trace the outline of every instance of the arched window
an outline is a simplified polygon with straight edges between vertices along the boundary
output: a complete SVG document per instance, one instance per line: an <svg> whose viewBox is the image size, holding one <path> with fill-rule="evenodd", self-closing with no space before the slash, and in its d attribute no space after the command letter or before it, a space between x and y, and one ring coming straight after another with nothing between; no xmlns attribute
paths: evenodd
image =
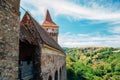
<svg viewBox="0 0 120 80"><path fill-rule="evenodd" d="M52 80L52 78L53 77L49 76L48 80Z"/></svg>
<svg viewBox="0 0 120 80"><path fill-rule="evenodd" d="M58 80L62 80L62 72L60 67L59 73L60 71L59 75L60 77L59 76L60 79Z"/></svg>
<svg viewBox="0 0 120 80"><path fill-rule="evenodd" d="M55 33L52 35L55 36Z"/></svg>
<svg viewBox="0 0 120 80"><path fill-rule="evenodd" d="M52 35L53 37L53 32Z"/></svg>
<svg viewBox="0 0 120 80"><path fill-rule="evenodd" d="M52 34L53 33L49 33L51 37Z"/></svg>
<svg viewBox="0 0 120 80"><path fill-rule="evenodd" d="M58 80L58 71L56 71L55 74L55 80Z"/></svg>
<svg viewBox="0 0 120 80"><path fill-rule="evenodd" d="M51 30L54 31L54 29Z"/></svg>

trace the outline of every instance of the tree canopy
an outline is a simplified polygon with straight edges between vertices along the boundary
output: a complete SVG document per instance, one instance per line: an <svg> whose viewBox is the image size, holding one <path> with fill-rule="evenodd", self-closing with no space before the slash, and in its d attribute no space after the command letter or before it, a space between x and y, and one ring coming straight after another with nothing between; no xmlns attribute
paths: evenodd
<svg viewBox="0 0 120 80"><path fill-rule="evenodd" d="M104 47L88 47L86 48L64 48L65 53L66 51L67 56L66 60L67 73L68 80L110 80L108 79L113 80L119 80L120 78L120 48Z"/></svg>

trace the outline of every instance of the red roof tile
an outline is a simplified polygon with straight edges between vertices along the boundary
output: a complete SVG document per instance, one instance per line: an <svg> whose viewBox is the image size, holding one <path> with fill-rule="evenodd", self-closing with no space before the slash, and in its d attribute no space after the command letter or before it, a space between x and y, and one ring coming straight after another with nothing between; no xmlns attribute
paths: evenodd
<svg viewBox="0 0 120 80"><path fill-rule="evenodd" d="M44 21L42 25L44 27L53 27L58 28L58 26L53 22L51 17L49 11L47 10Z"/></svg>

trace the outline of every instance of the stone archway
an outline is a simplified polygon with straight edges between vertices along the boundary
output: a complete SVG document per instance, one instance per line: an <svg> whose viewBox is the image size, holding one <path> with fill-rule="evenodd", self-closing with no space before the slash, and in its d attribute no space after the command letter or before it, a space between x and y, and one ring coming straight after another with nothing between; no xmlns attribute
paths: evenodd
<svg viewBox="0 0 120 80"><path fill-rule="evenodd" d="M59 74L59 80L62 80L62 72L60 67Z"/></svg>
<svg viewBox="0 0 120 80"><path fill-rule="evenodd" d="M53 77L49 76L48 80L52 80L52 78Z"/></svg>
<svg viewBox="0 0 120 80"><path fill-rule="evenodd" d="M39 79L40 71L40 66L39 59L37 59L40 55L36 52L40 52L38 51L40 50L38 46L30 44L30 43L26 41L22 42L24 41L20 41L19 44L19 80L34 80L32 79L38 80ZM36 64L37 61L38 64Z"/></svg>
<svg viewBox="0 0 120 80"><path fill-rule="evenodd" d="M58 80L58 71L56 71L55 74L55 80Z"/></svg>
<svg viewBox="0 0 120 80"><path fill-rule="evenodd" d="M34 46L29 44L28 42L24 42L20 41L19 45L20 43L19 48L19 78L20 80L24 80L27 79L25 80L33 79L33 58L32 58L35 51L35 47ZM29 78L25 78L28 76L31 76Z"/></svg>

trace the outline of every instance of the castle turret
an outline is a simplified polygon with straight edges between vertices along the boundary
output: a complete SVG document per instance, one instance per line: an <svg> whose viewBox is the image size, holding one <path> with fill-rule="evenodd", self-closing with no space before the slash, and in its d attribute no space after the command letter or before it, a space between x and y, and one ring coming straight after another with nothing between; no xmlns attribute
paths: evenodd
<svg viewBox="0 0 120 80"><path fill-rule="evenodd" d="M58 42L58 37L59 29L58 25L53 22L51 17L49 11L47 10L44 20L42 26L45 30L46 31L47 31L50 36L57 42Z"/></svg>

